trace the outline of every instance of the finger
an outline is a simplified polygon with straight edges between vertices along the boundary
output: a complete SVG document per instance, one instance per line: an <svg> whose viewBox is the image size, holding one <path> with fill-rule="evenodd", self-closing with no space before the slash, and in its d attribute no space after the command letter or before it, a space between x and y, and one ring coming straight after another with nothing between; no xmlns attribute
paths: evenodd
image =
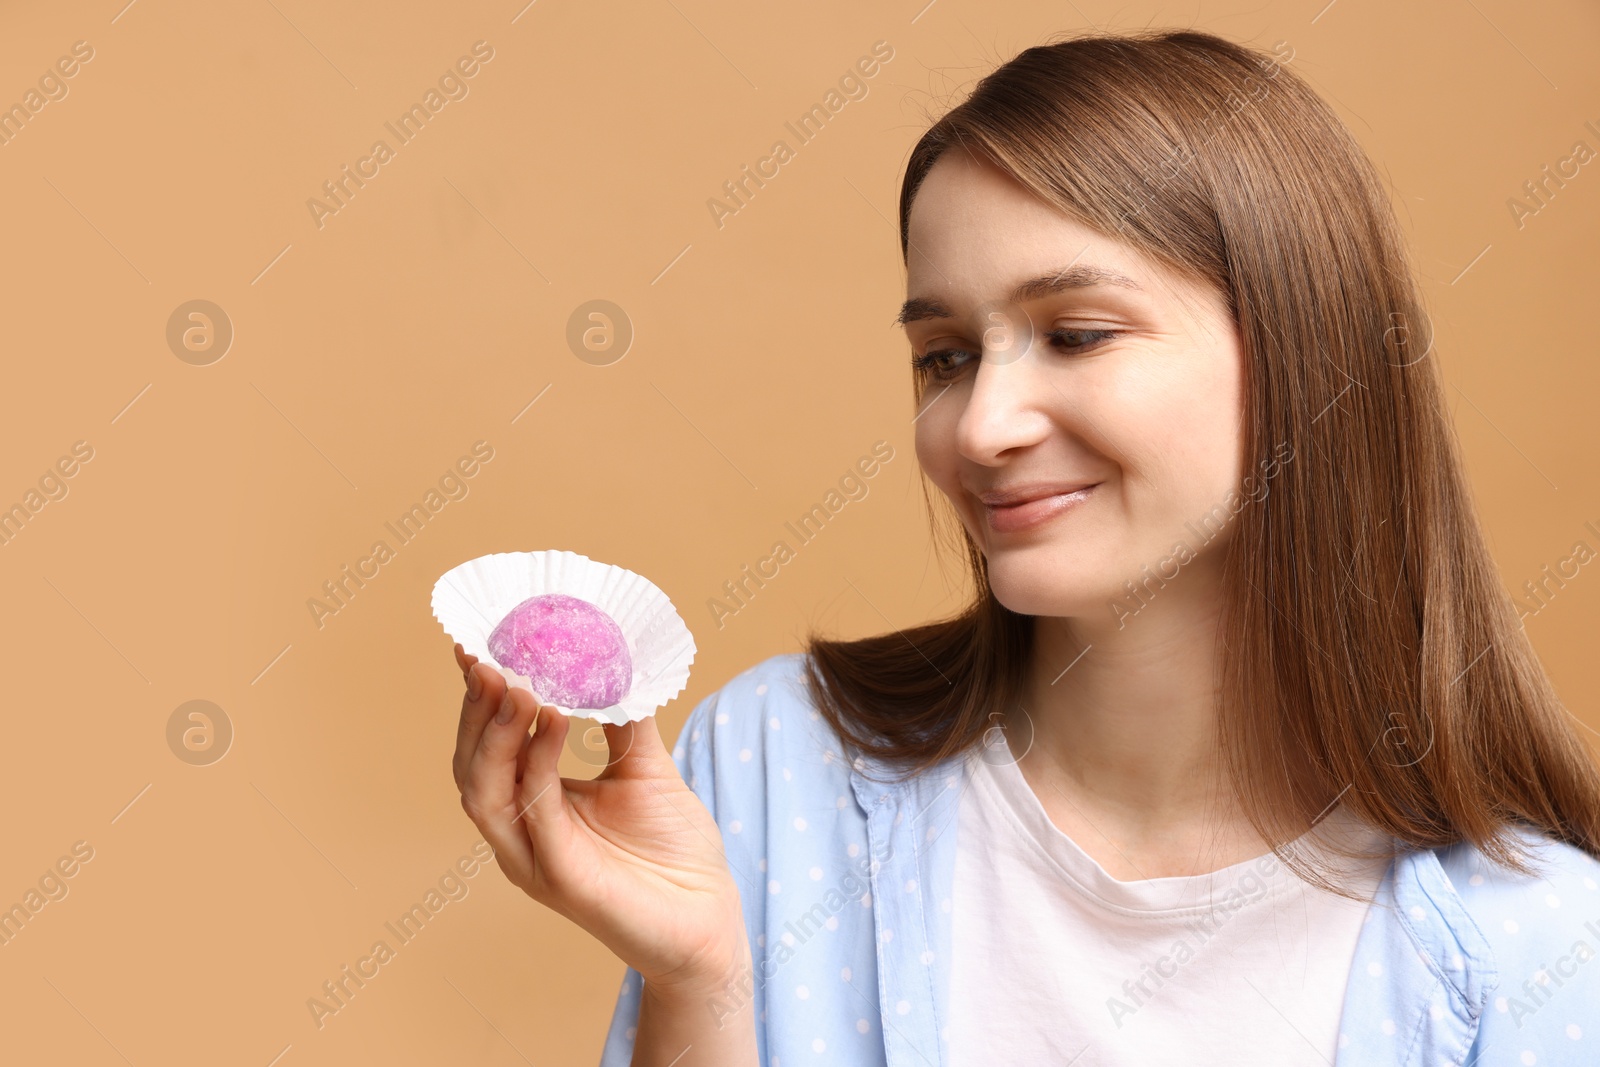
<svg viewBox="0 0 1600 1067"><path fill-rule="evenodd" d="M485 724L477 748L467 766L465 792L471 792L474 803L484 811L494 813L502 822L509 823L514 815L513 800L517 760L537 711L537 702L529 691L520 687L511 687L506 690L495 716Z"/></svg>
<svg viewBox="0 0 1600 1067"><path fill-rule="evenodd" d="M506 689L500 678L501 699L494 715L482 724L481 735L464 772L461 787L463 808L495 850L497 862L516 884L526 886L533 873L533 851L526 827L517 819L510 805L516 787L514 779L516 761L536 709L531 693L518 688ZM486 676L478 704L488 704L489 680ZM499 722L500 712L509 712L506 722ZM473 670L489 674L480 664Z"/></svg>
<svg viewBox="0 0 1600 1067"><path fill-rule="evenodd" d="M474 665L467 673L467 689L463 701L455 752L452 764L453 774L459 789L464 784L467 768L479 746L485 727L497 712L505 692L506 682L500 674L487 665Z"/></svg>
<svg viewBox="0 0 1600 1067"><path fill-rule="evenodd" d="M527 750L521 782L517 785L517 808L529 834L535 854L546 860L562 855L565 836L572 826L566 816L565 801L558 765L570 724L569 717L546 705L539 710L538 728Z"/></svg>
<svg viewBox="0 0 1600 1067"><path fill-rule="evenodd" d="M457 662L464 675L469 671L473 664L477 663L477 657L471 655L466 653L462 645L459 642L454 645L454 654Z"/></svg>
<svg viewBox="0 0 1600 1067"><path fill-rule="evenodd" d="M464 788L461 795L463 809L492 848L498 865L514 884L525 887L531 878L534 867L532 846L526 827L518 820L506 818L503 812L484 810L475 803L470 790Z"/></svg>
<svg viewBox="0 0 1600 1067"><path fill-rule="evenodd" d="M520 783L525 775L530 748L537 733L530 733L524 742L517 761L516 781ZM537 717L535 722L537 730Z"/></svg>

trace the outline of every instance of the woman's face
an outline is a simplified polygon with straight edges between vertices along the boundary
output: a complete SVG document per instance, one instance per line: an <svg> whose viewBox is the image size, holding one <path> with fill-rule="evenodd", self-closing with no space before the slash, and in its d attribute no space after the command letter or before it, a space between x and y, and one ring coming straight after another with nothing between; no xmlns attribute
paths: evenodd
<svg viewBox="0 0 1600 1067"><path fill-rule="evenodd" d="M1174 275L1130 248L1058 213L997 168L951 149L932 166L914 201L909 220L908 302L902 318L914 356L932 356L915 424L915 446L922 469L948 497L988 561L991 584L1000 603L1021 614L1078 617L1094 628L1127 626L1140 606L1123 583L1132 581L1146 600L1171 596L1173 586L1200 593L1211 575L1240 499L1243 356L1223 295ZM1003 507L1006 493L1034 502Z"/></svg>

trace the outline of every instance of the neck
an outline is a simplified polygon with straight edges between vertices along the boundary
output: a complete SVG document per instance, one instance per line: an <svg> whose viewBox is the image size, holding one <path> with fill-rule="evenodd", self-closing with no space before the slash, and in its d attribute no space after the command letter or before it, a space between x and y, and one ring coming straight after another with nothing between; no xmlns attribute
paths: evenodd
<svg viewBox="0 0 1600 1067"><path fill-rule="evenodd" d="M1150 869L1170 872L1195 865L1204 870L1259 854L1266 847L1245 820L1224 777L1216 735L1217 645L1221 585L1213 575L1197 571L1161 591L1135 618L1102 622L1081 617L1036 617L1033 654L1022 714L1012 713L1007 725L1015 752L1032 743L1019 765L1046 808L1064 813L1057 823L1087 824L1126 859L1139 854Z"/></svg>

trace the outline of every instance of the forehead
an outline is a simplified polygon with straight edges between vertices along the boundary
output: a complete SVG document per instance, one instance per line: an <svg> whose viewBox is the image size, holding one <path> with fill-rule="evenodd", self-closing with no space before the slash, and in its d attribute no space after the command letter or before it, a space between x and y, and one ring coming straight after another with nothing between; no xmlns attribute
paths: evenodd
<svg viewBox="0 0 1600 1067"><path fill-rule="evenodd" d="M1039 275L1055 272L1070 264L1117 274L1150 291L1163 287L1165 272L1129 245L1110 238L1057 210L997 167L958 148L946 151L930 168L913 201L908 220L907 291L912 298L941 296L956 299L985 300Z"/></svg>

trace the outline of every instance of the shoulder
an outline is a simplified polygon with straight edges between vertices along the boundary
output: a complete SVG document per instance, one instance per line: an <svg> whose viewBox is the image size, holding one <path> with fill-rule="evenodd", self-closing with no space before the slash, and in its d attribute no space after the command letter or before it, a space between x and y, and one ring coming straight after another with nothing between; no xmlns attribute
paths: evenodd
<svg viewBox="0 0 1600 1067"><path fill-rule="evenodd" d="M741 672L701 700L690 714L674 746L675 758L697 748L709 752L717 763L754 764L761 756L817 742L806 727L823 723L807 690L804 653L786 653L770 657Z"/></svg>
<svg viewBox="0 0 1600 1067"><path fill-rule="evenodd" d="M720 823L726 823L733 807L748 809L757 798L770 795L780 788L786 796L826 793L831 801L849 774L842 744L815 706L806 684L804 652L774 655L742 671L706 697L691 712L674 744L673 755L691 788L705 800Z"/></svg>
<svg viewBox="0 0 1600 1067"><path fill-rule="evenodd" d="M1524 941L1585 933L1585 923L1594 928L1586 931L1592 942L1600 935L1600 861L1572 845L1546 837L1531 829L1520 828L1513 832L1525 845L1534 872L1525 875L1498 865L1466 841L1436 852L1461 901L1494 947L1511 947Z"/></svg>
<svg viewBox="0 0 1600 1067"><path fill-rule="evenodd" d="M1525 842L1533 873L1521 874L1497 864L1465 841L1436 852L1466 911L1492 950L1499 981L1487 1013L1523 1032L1539 1026L1531 1018L1537 1014L1559 1030L1600 1028L1600 861L1573 846L1522 827L1514 832Z"/></svg>

